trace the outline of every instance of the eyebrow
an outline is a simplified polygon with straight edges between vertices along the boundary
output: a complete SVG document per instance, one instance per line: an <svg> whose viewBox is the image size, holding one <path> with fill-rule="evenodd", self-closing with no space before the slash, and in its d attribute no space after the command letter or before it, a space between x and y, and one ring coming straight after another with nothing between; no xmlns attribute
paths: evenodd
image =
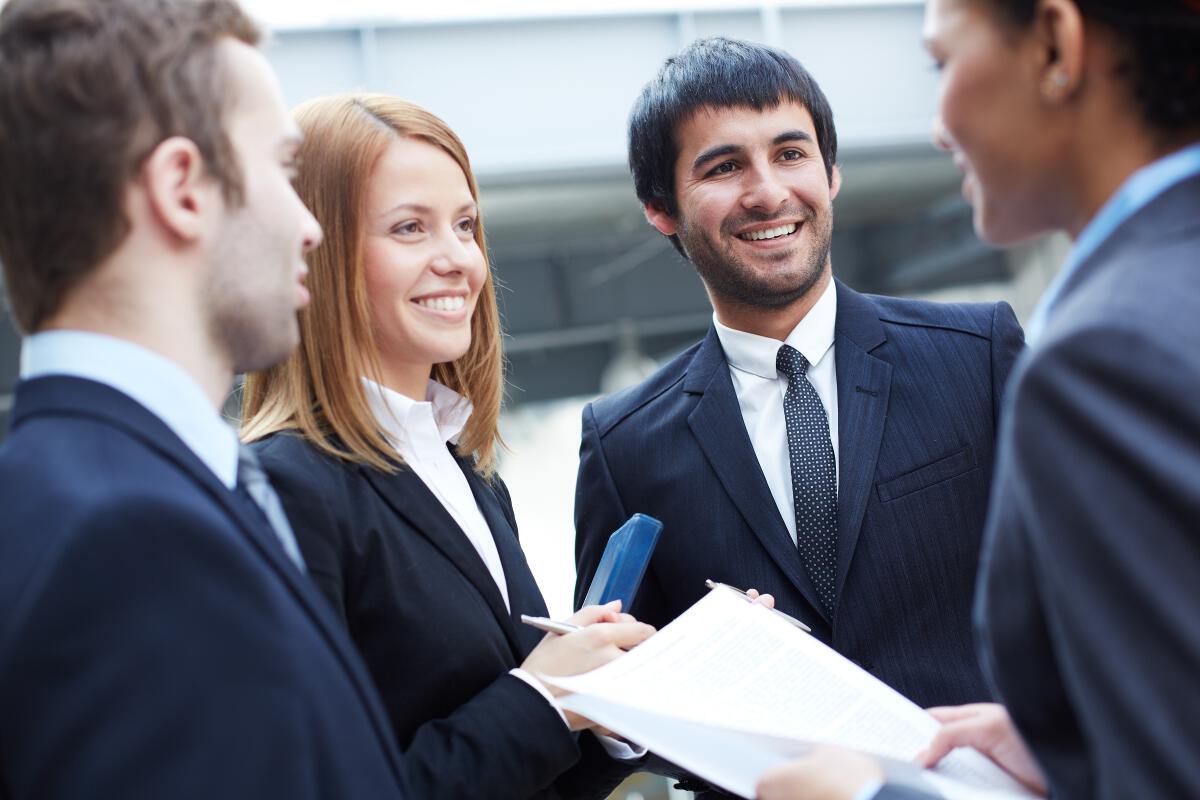
<svg viewBox="0 0 1200 800"><path fill-rule="evenodd" d="M387 216L402 211L411 211L420 214L429 214L433 212L432 208L426 205L417 203L401 203L381 213L380 216ZM457 213L472 212L478 213L478 206L475 200L462 205L457 211Z"/></svg>
<svg viewBox="0 0 1200 800"><path fill-rule="evenodd" d="M725 156L743 152L744 148L738 145L725 144L715 146L699 154L693 162L692 167L693 171L700 169L708 163L718 158ZM800 129L795 129L782 132L773 138L772 145L776 146L789 142L800 141L812 143L814 140L812 135Z"/></svg>

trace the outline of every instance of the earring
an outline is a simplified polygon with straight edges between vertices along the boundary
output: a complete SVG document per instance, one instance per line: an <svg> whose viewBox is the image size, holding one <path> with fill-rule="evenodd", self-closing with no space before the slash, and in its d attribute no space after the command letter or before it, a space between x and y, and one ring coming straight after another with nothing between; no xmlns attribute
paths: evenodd
<svg viewBox="0 0 1200 800"><path fill-rule="evenodd" d="M1048 99L1055 99L1066 89L1069 84L1069 77L1065 71L1061 70L1056 70L1047 78L1043 86L1043 95Z"/></svg>

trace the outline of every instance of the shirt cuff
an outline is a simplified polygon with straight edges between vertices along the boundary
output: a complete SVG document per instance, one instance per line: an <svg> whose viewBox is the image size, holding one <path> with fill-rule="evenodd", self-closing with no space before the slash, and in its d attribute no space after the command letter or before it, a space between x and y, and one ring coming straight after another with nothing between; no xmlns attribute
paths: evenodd
<svg viewBox="0 0 1200 800"><path fill-rule="evenodd" d="M873 780L859 789L852 800L873 800L879 792L884 786L883 782L878 780Z"/></svg>
<svg viewBox="0 0 1200 800"><path fill-rule="evenodd" d="M610 757L617 760L634 760L642 758L648 752L645 748L608 736L599 734L592 731ZM509 674L523 681L539 692L554 709L558 713L564 724L569 726L564 711L558 701L543 684L528 672L520 668L512 668Z"/></svg>
<svg viewBox="0 0 1200 800"><path fill-rule="evenodd" d="M528 672L520 668L514 668L509 671L509 674L526 683L534 689L545 698L548 703L553 707L563 721L563 724L569 726L563 709L557 700L550 692L547 687Z"/></svg>
<svg viewBox="0 0 1200 800"><path fill-rule="evenodd" d="M617 760L627 761L640 759L648 753L647 749L626 741L592 731L610 758Z"/></svg>

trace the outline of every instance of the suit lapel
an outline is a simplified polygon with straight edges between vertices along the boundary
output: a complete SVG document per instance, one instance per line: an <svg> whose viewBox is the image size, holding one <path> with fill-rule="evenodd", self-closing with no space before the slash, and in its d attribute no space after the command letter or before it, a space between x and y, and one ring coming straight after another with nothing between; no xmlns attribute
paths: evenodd
<svg viewBox="0 0 1200 800"><path fill-rule="evenodd" d="M517 654L522 661L544 636L535 629L519 622L519 615L523 613L539 616L547 615L546 605L525 557L516 534L497 494L470 466L465 459L457 458L496 543L505 577L511 611L505 631Z"/></svg>
<svg viewBox="0 0 1200 800"><path fill-rule="evenodd" d="M802 566L798 552L778 512L747 433L724 354L714 328L710 327L708 334L689 366L683 385L683 391L701 395L688 418L689 427L723 487L755 536L795 587L819 614L823 607L816 590Z"/></svg>
<svg viewBox="0 0 1200 800"><path fill-rule="evenodd" d="M280 578L328 641L358 690L386 753L398 784L403 782L390 724L378 702L375 688L349 638L311 582L290 560L266 523L254 516L161 419L127 396L103 384L79 378L55 377L32 381L23 388L25 392L33 395L26 407L32 413L62 413L99 418L141 442L181 469L228 514L244 537Z"/></svg>
<svg viewBox="0 0 1200 800"><path fill-rule="evenodd" d="M479 592L516 651L519 651L519 641L512 629L513 623L498 587L483 561L465 533L433 493L413 471L405 467L391 474L368 468L361 469L366 478L394 512L408 523L415 532L426 539L450 561Z"/></svg>
<svg viewBox="0 0 1200 800"><path fill-rule="evenodd" d="M835 357L839 418L838 576L835 589L840 597L859 536L866 507L874 481L877 461L886 419L891 379L891 365L870 353L887 340L876 310L868 299L838 282L837 287L838 308L835 329Z"/></svg>

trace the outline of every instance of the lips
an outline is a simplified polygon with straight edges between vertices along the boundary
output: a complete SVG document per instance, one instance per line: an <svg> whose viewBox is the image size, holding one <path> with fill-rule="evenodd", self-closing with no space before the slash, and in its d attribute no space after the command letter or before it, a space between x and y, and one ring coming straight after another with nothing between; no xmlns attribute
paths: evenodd
<svg viewBox="0 0 1200 800"><path fill-rule="evenodd" d="M973 203L974 201L976 186L976 180L972 172L965 172L962 180L961 193L968 203Z"/></svg>
<svg viewBox="0 0 1200 800"><path fill-rule="evenodd" d="M305 285L305 281L308 273L307 267L297 271L295 284L297 309L307 306L311 300L311 294Z"/></svg>

